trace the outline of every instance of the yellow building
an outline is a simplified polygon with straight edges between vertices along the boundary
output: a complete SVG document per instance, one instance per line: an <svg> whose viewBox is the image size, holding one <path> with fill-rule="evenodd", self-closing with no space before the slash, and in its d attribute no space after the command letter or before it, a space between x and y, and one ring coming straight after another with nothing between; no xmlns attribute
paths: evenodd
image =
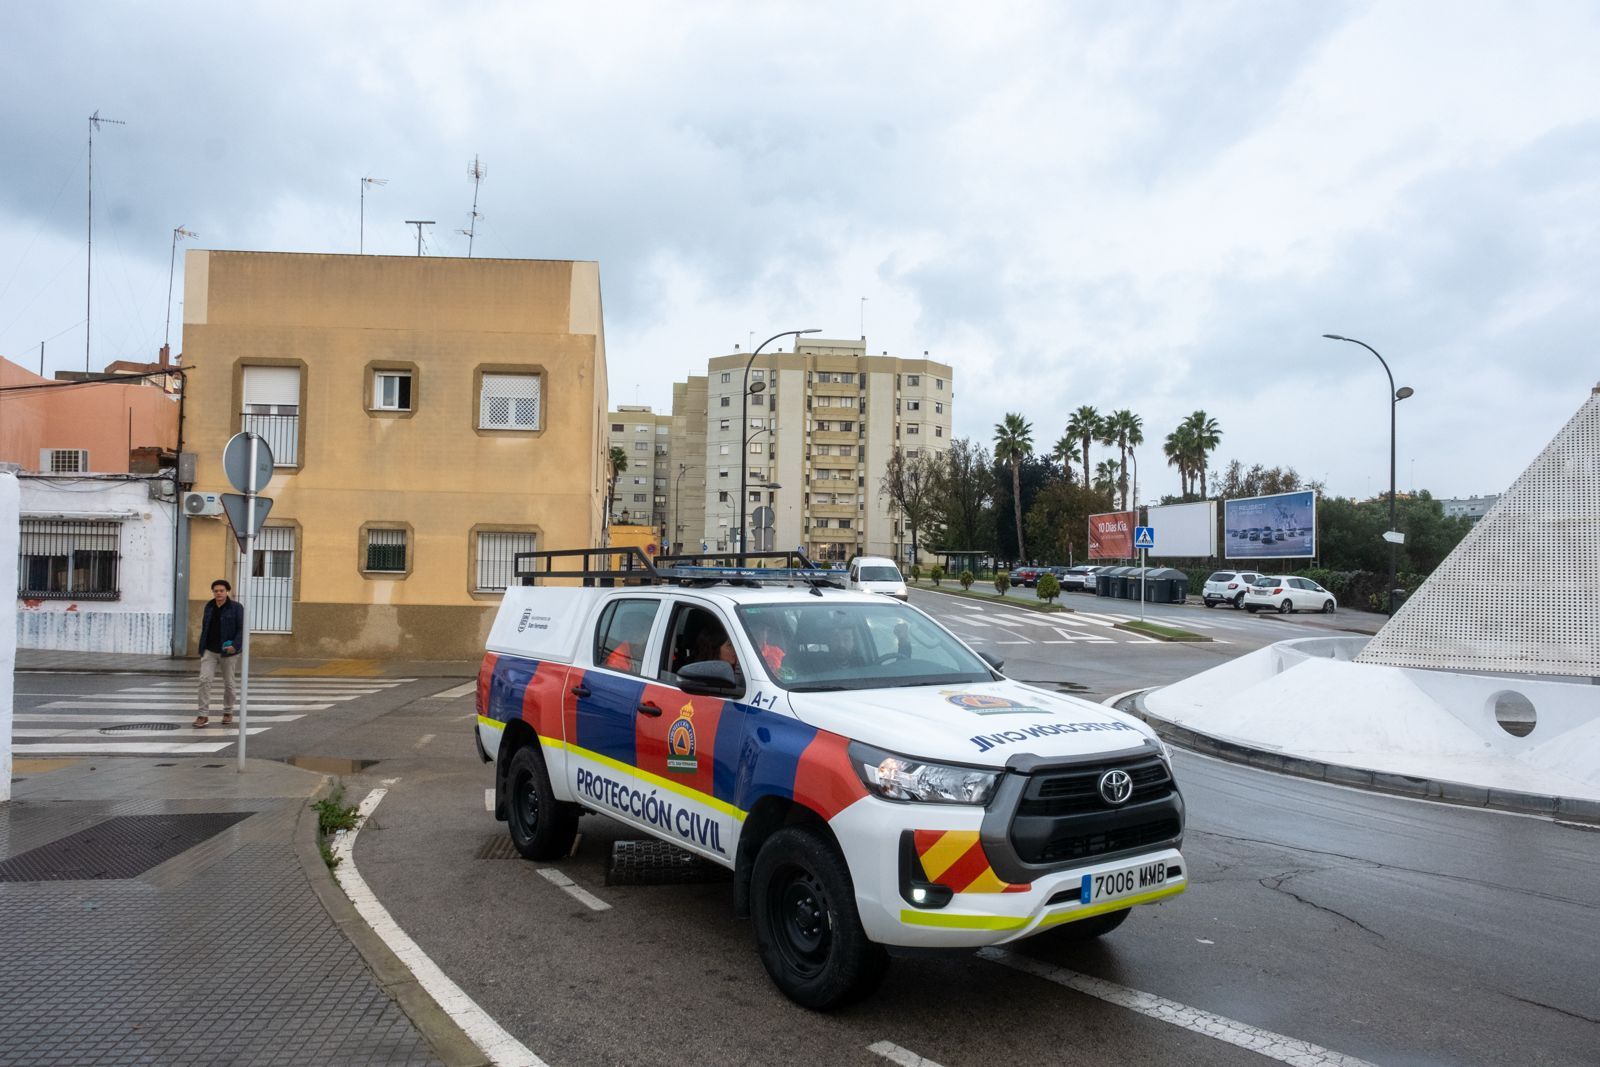
<svg viewBox="0 0 1600 1067"><path fill-rule="evenodd" d="M189 633L194 636L211 579L226 574L249 612L257 654L279 656L446 659L478 656L518 551L599 545L606 501L607 377L598 264L582 262L190 251L186 257L183 361L195 368L187 378L184 447L198 454L196 492L230 492L220 461L229 436L250 429L270 442L277 467L266 494L275 501L248 571L239 579L239 553L223 519L196 519L191 523Z"/></svg>

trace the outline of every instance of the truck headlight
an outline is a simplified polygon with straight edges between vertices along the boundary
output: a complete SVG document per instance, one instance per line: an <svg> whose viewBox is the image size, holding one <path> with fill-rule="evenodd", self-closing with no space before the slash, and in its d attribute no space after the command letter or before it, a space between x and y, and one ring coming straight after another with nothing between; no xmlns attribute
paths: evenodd
<svg viewBox="0 0 1600 1067"><path fill-rule="evenodd" d="M982 805L988 803L999 777L999 772L930 762L894 754L858 743L851 743L849 751L852 764L869 791L887 800Z"/></svg>

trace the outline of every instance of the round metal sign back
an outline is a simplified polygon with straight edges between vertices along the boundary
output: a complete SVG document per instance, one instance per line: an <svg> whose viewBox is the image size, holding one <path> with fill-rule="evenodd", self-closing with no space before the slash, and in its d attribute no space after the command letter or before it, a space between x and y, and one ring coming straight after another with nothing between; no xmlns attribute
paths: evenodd
<svg viewBox="0 0 1600 1067"><path fill-rule="evenodd" d="M257 494L265 490L273 475L274 463L272 452L266 440L258 435L248 432L240 432L231 437L224 449L222 460L225 473L231 484L242 494ZM252 439L254 439L254 463L252 463Z"/></svg>

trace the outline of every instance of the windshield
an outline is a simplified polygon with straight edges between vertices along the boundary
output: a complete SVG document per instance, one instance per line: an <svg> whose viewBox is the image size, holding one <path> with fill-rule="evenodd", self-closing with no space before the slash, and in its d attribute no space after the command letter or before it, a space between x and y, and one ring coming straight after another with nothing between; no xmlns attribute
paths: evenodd
<svg viewBox="0 0 1600 1067"><path fill-rule="evenodd" d="M903 580L897 569L891 566L862 566L859 570L859 581L866 582L884 582L899 583Z"/></svg>
<svg viewBox="0 0 1600 1067"><path fill-rule="evenodd" d="M1234 579L1234 572L1219 571L1211 575L1208 581L1221 583L1229 581Z"/></svg>
<svg viewBox="0 0 1600 1067"><path fill-rule="evenodd" d="M752 643L778 685L796 692L987 682L995 678L985 663L929 618L906 606L887 600L881 604L819 600L815 602L740 606L737 613Z"/></svg>

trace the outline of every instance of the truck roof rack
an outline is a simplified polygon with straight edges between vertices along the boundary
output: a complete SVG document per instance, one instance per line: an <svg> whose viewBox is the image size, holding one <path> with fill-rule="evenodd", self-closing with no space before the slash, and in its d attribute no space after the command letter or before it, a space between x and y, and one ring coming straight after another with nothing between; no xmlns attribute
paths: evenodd
<svg viewBox="0 0 1600 1067"><path fill-rule="evenodd" d="M813 564L801 551L787 551L661 555L652 560L635 545L610 548L565 549L519 552L514 555L514 574L519 585L533 586L543 579L577 579L586 587L672 584L699 587L727 584L754 587L765 585L809 585L815 593L821 585L843 588L839 573Z"/></svg>

